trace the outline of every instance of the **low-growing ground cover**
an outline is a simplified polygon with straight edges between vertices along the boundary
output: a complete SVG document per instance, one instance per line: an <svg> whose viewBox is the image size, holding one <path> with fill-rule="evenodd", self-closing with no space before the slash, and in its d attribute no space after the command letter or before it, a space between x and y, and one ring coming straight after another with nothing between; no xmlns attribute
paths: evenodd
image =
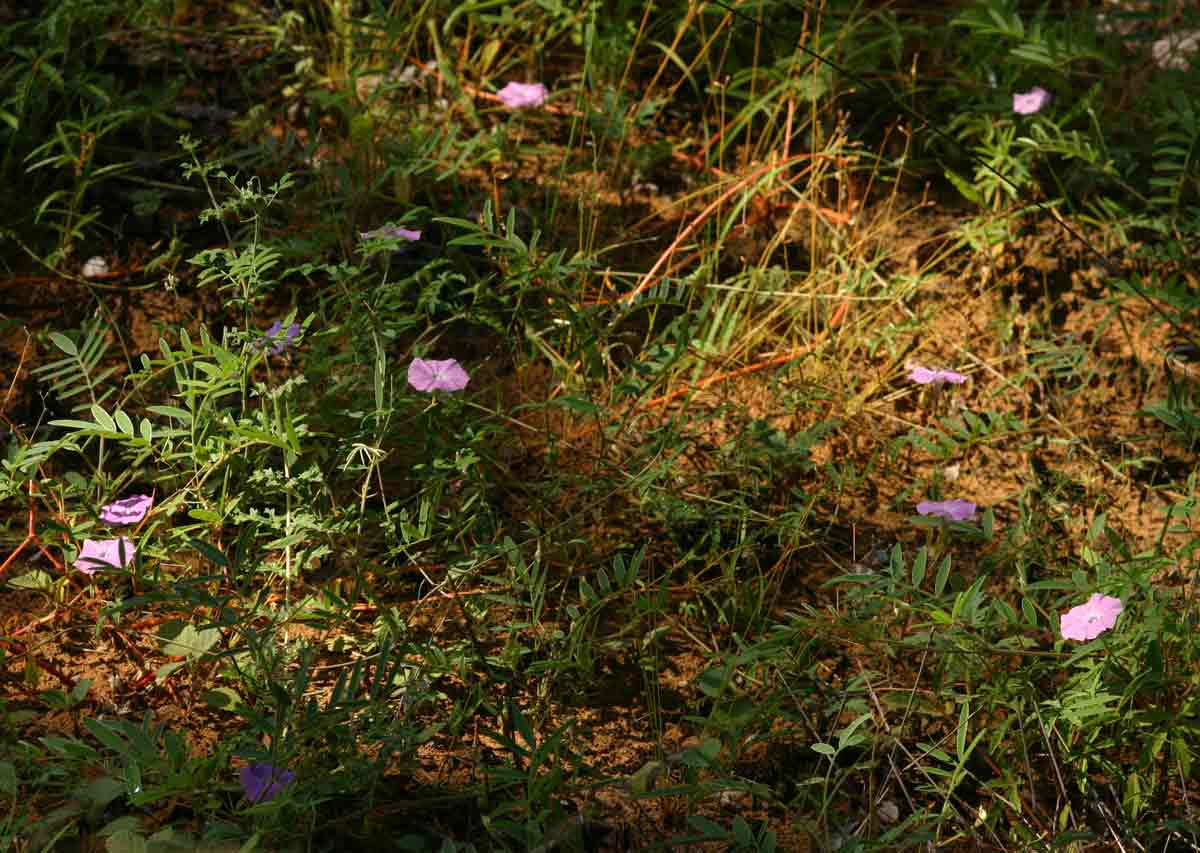
<svg viewBox="0 0 1200 853"><path fill-rule="evenodd" d="M0 845L13 850L597 850L1192 849L1199 843L1192 762L1197 743L1195 565L1200 193L1196 12L1173 4L1042 5L996 0L938 8L828 2L416 2L80 3L0 4L3 170L14 200L3 212L4 282L0 335L5 453L0 478L6 533L0 581Z"/></svg>

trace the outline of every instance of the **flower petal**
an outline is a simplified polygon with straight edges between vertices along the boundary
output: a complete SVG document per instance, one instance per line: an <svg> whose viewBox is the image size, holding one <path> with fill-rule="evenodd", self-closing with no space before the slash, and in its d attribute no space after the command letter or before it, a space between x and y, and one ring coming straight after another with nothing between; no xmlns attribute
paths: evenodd
<svg viewBox="0 0 1200 853"><path fill-rule="evenodd" d="M92 575L99 569L124 568L133 560L137 552L133 543L126 536L118 539L100 540L85 539L78 555L73 564L79 571Z"/></svg>
<svg viewBox="0 0 1200 853"><path fill-rule="evenodd" d="M1117 598L1095 593L1083 604L1072 608L1060 616L1060 631L1063 638L1076 641L1089 641L1112 628L1124 607L1123 602Z"/></svg>
<svg viewBox="0 0 1200 853"><path fill-rule="evenodd" d="M1012 110L1018 114L1027 115L1039 112L1051 99L1050 93L1042 87L1036 86L1027 93L1014 93Z"/></svg>
<svg viewBox="0 0 1200 853"><path fill-rule="evenodd" d="M255 762L241 768L239 772L239 780L246 798L253 804L272 800L286 787L294 781L295 775L292 771L278 768L266 762Z"/></svg>
<svg viewBox="0 0 1200 853"><path fill-rule="evenodd" d="M428 392L439 390L451 392L462 390L469 383L469 376L455 359L431 360L416 358L410 365L408 371L408 382L417 391Z"/></svg>
<svg viewBox="0 0 1200 853"><path fill-rule="evenodd" d="M918 384L938 384L942 383L961 384L967 381L967 376L952 370L944 369L931 369L916 365L912 365L907 376L909 380Z"/></svg>
<svg viewBox="0 0 1200 853"><path fill-rule="evenodd" d="M528 83L510 82L497 92L497 96L504 105L510 109L520 109L540 106L545 102L547 95L547 88L541 83Z"/></svg>
<svg viewBox="0 0 1200 853"><path fill-rule="evenodd" d="M400 239L412 242L419 241L423 231L388 225L386 225L367 232L359 232L362 240L395 239Z"/></svg>
<svg viewBox="0 0 1200 853"><path fill-rule="evenodd" d="M926 516L934 516L953 521L966 521L973 518L977 509L977 505L969 500L957 499L942 501L921 501L916 507L918 514Z"/></svg>
<svg viewBox="0 0 1200 853"><path fill-rule="evenodd" d="M101 520L108 524L121 525L138 523L143 519L153 504L153 497L149 495L133 495L103 506L100 515Z"/></svg>

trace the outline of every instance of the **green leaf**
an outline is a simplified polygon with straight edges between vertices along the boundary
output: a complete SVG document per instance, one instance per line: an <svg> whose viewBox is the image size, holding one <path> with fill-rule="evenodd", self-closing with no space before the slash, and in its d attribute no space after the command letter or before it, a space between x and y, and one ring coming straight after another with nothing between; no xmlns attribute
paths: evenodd
<svg viewBox="0 0 1200 853"><path fill-rule="evenodd" d="M212 563L223 568L228 568L229 565L227 557L218 549L213 545L202 540L196 539L189 539L188 544L203 555L207 559Z"/></svg>
<svg viewBox="0 0 1200 853"><path fill-rule="evenodd" d="M60 333L55 332L51 332L49 336L51 340L61 351L70 356L78 356L78 350L75 344L71 339Z"/></svg>
<svg viewBox="0 0 1200 853"><path fill-rule="evenodd" d="M201 696L202 700L211 707L227 711L236 711L246 706L240 696L230 688L221 687L206 691Z"/></svg>
<svg viewBox="0 0 1200 853"><path fill-rule="evenodd" d="M168 656L195 659L202 657L220 641L220 631L215 628L198 629L194 624L175 621L164 624L160 632L163 653Z"/></svg>
<svg viewBox="0 0 1200 853"><path fill-rule="evenodd" d="M563 407L580 414L590 416L595 416L602 410L597 405L590 401L571 394L555 399L554 404Z"/></svg>
<svg viewBox="0 0 1200 853"><path fill-rule="evenodd" d="M174 418L186 424L191 424L193 419L191 413L179 407L162 405L147 406L147 411L164 416Z"/></svg>
<svg viewBox="0 0 1200 853"><path fill-rule="evenodd" d="M145 838L135 832L128 830L121 830L109 836L105 841L105 853L147 853L148 848Z"/></svg>
<svg viewBox="0 0 1200 853"><path fill-rule="evenodd" d="M655 789L658 778L666 770L666 765L663 761L651 760L630 776L628 782L631 791L636 794L644 794Z"/></svg>
<svg viewBox="0 0 1200 853"><path fill-rule="evenodd" d="M98 833L100 837L108 837L119 832L125 831L136 832L140 825L138 819L133 815L124 815L114 819L101 828ZM126 790L129 790L128 780L126 780Z"/></svg>
<svg viewBox="0 0 1200 853"><path fill-rule="evenodd" d="M1026 623L1031 627L1037 627L1038 623L1038 616L1036 608L1032 600L1028 596L1023 596L1021 602L1021 611Z"/></svg>
<svg viewBox="0 0 1200 853"><path fill-rule="evenodd" d="M812 750L817 753L831 758L836 755L836 749L831 745L823 742L812 745Z"/></svg>
<svg viewBox="0 0 1200 853"><path fill-rule="evenodd" d="M119 432L115 422L104 409L97 404L93 404L89 409L96 423L103 429L109 432L115 433Z"/></svg>
<svg viewBox="0 0 1200 853"><path fill-rule="evenodd" d="M15 767L11 762L5 761L0 761L0 794L15 797L18 789L18 785Z"/></svg>
<svg viewBox="0 0 1200 853"><path fill-rule="evenodd" d="M721 741L715 738L707 738L698 745L685 750L680 757L681 762L686 766L700 768L710 768L717 765L721 748Z"/></svg>
<svg viewBox="0 0 1200 853"><path fill-rule="evenodd" d="M741 815L737 815L734 819L732 826L732 831L735 839L742 848L748 848L754 843L753 834L748 824Z"/></svg>
<svg viewBox="0 0 1200 853"><path fill-rule="evenodd" d="M946 586L951 567L951 556L947 554L939 565L935 580L935 595L942 595Z"/></svg>
<svg viewBox="0 0 1200 853"><path fill-rule="evenodd" d="M956 734L956 744L957 754L960 762L965 761L966 741L970 716L969 705L969 700L964 700L960 712L958 728Z"/></svg>
<svg viewBox="0 0 1200 853"><path fill-rule="evenodd" d="M11 578L7 581L8 585L17 588L45 591L51 590L55 579L52 575L39 569L34 569L22 575Z"/></svg>
<svg viewBox="0 0 1200 853"><path fill-rule="evenodd" d="M172 661L160 666L155 673L155 680L160 684L164 683L167 678L175 671L186 665L186 661Z"/></svg>
<svg viewBox="0 0 1200 853"><path fill-rule="evenodd" d="M728 667L720 666L710 668L701 673L697 680L697 685L703 693L711 698L717 698L721 696L729 682L731 677Z"/></svg>
<svg viewBox="0 0 1200 853"><path fill-rule="evenodd" d="M132 437L135 435L134 427L132 421L126 413L119 409L114 412L114 419L121 432L126 435Z"/></svg>
<svg viewBox="0 0 1200 853"><path fill-rule="evenodd" d="M95 422L66 419L49 421L51 425L86 433L90 435L104 432L103 428L98 430L98 426ZM117 434L115 428L112 433Z"/></svg>
<svg viewBox="0 0 1200 853"><path fill-rule="evenodd" d="M81 678L72 689L70 695L73 704L78 704L85 698L91 687L91 680L86 678Z"/></svg>
<svg viewBox="0 0 1200 853"><path fill-rule="evenodd" d="M871 713L864 713L838 733L839 745L839 750L853 744L852 741L854 734L861 726L871 718Z"/></svg>
<svg viewBox="0 0 1200 853"><path fill-rule="evenodd" d="M112 721L106 721L87 718L84 721L84 725L92 735L106 747L121 756L128 756L132 753L129 742L118 734Z"/></svg>
<svg viewBox="0 0 1200 853"><path fill-rule="evenodd" d="M927 565L928 553L927 548L921 547L917 554L912 567L912 583L915 588L919 588L925 575Z"/></svg>
<svg viewBox="0 0 1200 853"><path fill-rule="evenodd" d="M1123 806L1127 820L1136 821L1143 808L1145 800L1142 779L1136 771L1127 775L1125 779L1125 788L1123 800Z"/></svg>
<svg viewBox="0 0 1200 853"><path fill-rule="evenodd" d="M1179 734L1174 734L1171 739L1172 754L1174 758L1179 764L1182 774L1182 778L1190 778L1191 755L1186 738Z"/></svg>
<svg viewBox="0 0 1200 853"><path fill-rule="evenodd" d="M945 169L945 175L958 191L969 201L977 205L982 203L982 197L976 188L968 181L957 173L949 169Z"/></svg>
<svg viewBox="0 0 1200 853"><path fill-rule="evenodd" d="M125 793L125 785L120 781L108 776L102 776L88 783L81 792L90 805L100 811L111 802Z"/></svg>

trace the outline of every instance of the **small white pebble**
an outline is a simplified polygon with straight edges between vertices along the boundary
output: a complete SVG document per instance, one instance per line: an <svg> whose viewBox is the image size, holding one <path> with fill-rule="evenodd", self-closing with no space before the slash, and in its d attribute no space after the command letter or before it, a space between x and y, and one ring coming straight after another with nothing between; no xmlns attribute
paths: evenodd
<svg viewBox="0 0 1200 853"><path fill-rule="evenodd" d="M94 278L107 275L109 271L108 265L105 259L100 256L93 256L84 263L82 269L81 273L84 278Z"/></svg>

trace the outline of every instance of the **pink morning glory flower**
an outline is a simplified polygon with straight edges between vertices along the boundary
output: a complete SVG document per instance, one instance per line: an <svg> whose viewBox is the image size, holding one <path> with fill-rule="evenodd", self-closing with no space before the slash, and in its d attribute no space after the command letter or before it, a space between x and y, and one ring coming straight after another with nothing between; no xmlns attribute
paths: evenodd
<svg viewBox="0 0 1200 853"><path fill-rule="evenodd" d="M101 510L100 517L103 522L113 525L121 525L134 524L143 520L153 503L153 497L149 495L135 495L115 501L105 506Z"/></svg>
<svg viewBox="0 0 1200 853"><path fill-rule="evenodd" d="M437 390L453 392L461 390L468 384L469 376L455 359L437 360L429 360L417 358L410 365L408 371L408 383L418 391L429 392Z"/></svg>
<svg viewBox="0 0 1200 853"><path fill-rule="evenodd" d="M295 775L292 771L277 768L267 762L256 762L243 767L239 772L240 783L247 799L253 803L267 802L273 799L286 787L294 781Z"/></svg>
<svg viewBox="0 0 1200 853"><path fill-rule="evenodd" d="M386 225L370 231L359 233L362 240L393 238L394 239L400 239L412 242L419 241L423 235L421 230L408 229L401 227Z"/></svg>
<svg viewBox="0 0 1200 853"><path fill-rule="evenodd" d="M934 516L953 521L967 521L973 518L977 508L976 504L968 500L955 499L943 501L923 501L917 504L917 512L924 516Z"/></svg>
<svg viewBox="0 0 1200 853"><path fill-rule="evenodd" d="M1037 113L1049 103L1051 96L1049 92L1041 87L1036 86L1027 93L1013 93L1013 111L1018 114L1027 115Z"/></svg>
<svg viewBox="0 0 1200 853"><path fill-rule="evenodd" d="M291 346L300 331L300 325L296 322L292 322L284 331L280 321L276 320L267 330L263 338L256 342L255 347L260 348L272 342L277 341L270 351L271 355L278 355Z"/></svg>
<svg viewBox="0 0 1200 853"><path fill-rule="evenodd" d="M1113 627L1119 614L1123 611L1123 602L1117 598L1095 593L1089 599L1086 603L1070 609L1060 617L1060 630L1064 639L1079 641L1090 641Z"/></svg>
<svg viewBox="0 0 1200 853"><path fill-rule="evenodd" d="M909 380L918 384L939 384L944 383L961 384L966 382L969 377L955 371L944 369L931 369L919 366L911 367L907 376Z"/></svg>
<svg viewBox="0 0 1200 853"><path fill-rule="evenodd" d="M73 565L82 572L92 576L99 569L123 568L133 561L137 549L127 537L101 541L86 539Z"/></svg>
<svg viewBox="0 0 1200 853"><path fill-rule="evenodd" d="M511 109L517 109L539 107L545 102L548 93L546 87L541 83L528 83L510 82L497 92L497 96L505 106Z"/></svg>

